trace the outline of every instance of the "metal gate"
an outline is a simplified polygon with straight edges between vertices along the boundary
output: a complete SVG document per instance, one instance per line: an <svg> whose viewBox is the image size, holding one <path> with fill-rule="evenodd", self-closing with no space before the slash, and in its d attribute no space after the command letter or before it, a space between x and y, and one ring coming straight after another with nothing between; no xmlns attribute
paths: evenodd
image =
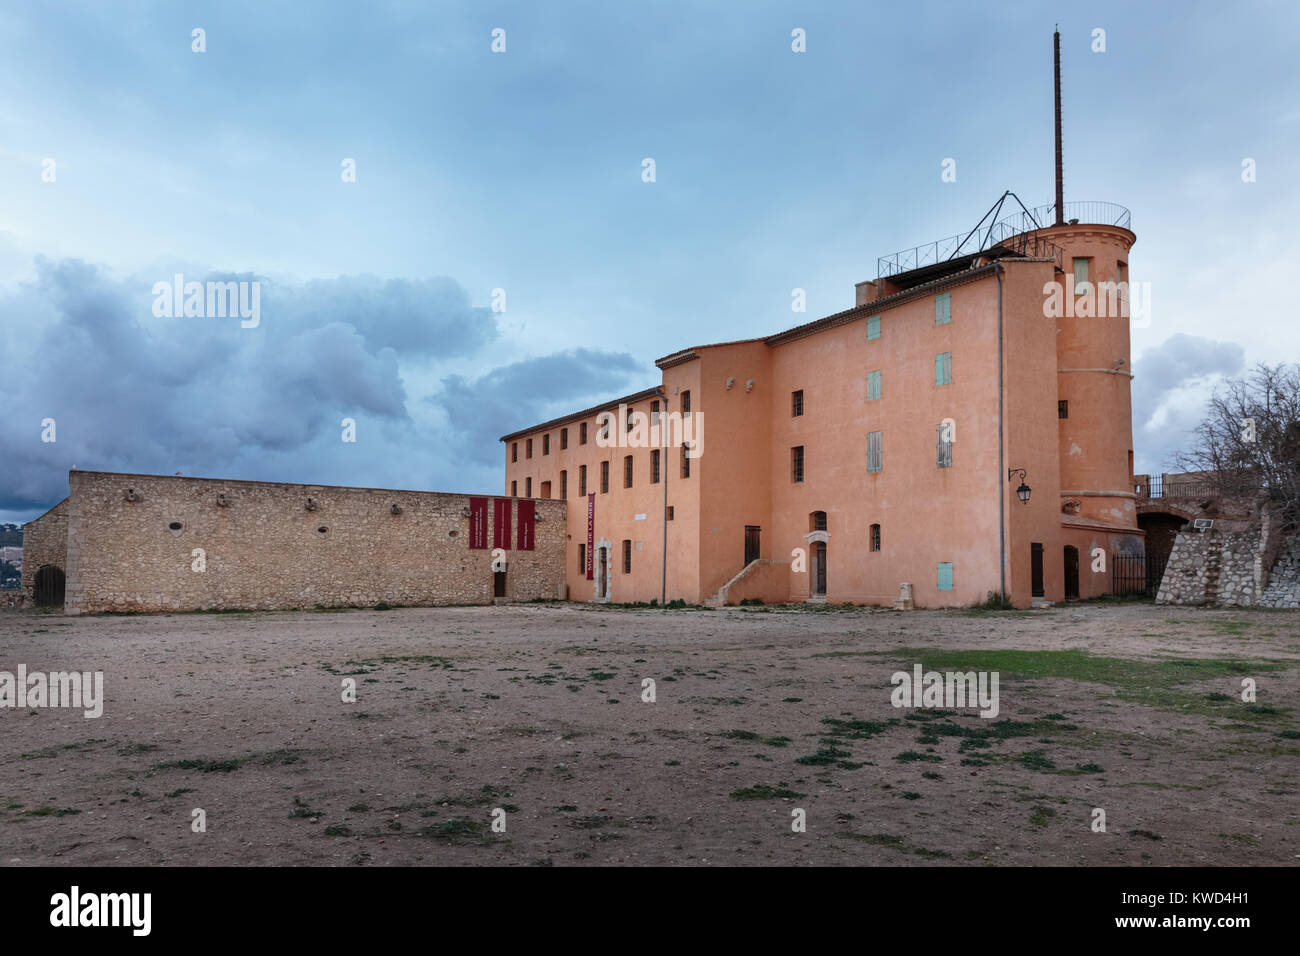
<svg viewBox="0 0 1300 956"><path fill-rule="evenodd" d="M1168 556L1159 554L1117 554L1111 556L1111 566L1112 580L1111 593L1118 596L1140 595L1154 598L1160 586Z"/></svg>

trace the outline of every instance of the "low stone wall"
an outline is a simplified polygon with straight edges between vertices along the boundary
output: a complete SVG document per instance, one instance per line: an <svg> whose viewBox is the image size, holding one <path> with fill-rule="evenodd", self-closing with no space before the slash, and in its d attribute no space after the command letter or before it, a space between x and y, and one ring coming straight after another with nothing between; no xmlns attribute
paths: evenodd
<svg viewBox="0 0 1300 956"><path fill-rule="evenodd" d="M77 471L71 473L67 514L66 613L137 611L153 612L225 609L282 609L375 605L483 604L493 602L491 504L486 549L469 549L469 495ZM565 501L538 500L534 551L507 550L506 598L514 600L562 597L564 575Z"/></svg>

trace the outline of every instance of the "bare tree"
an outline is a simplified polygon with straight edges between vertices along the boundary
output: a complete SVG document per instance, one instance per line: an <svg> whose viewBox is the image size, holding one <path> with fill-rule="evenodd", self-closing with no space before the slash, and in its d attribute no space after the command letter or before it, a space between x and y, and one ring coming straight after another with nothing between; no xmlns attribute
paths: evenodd
<svg viewBox="0 0 1300 956"><path fill-rule="evenodd" d="M1229 380L1211 397L1205 418L1193 432L1197 439L1190 451L1175 456L1178 466L1190 471L1202 471L1222 496L1238 496L1261 490L1290 526L1300 525L1300 366L1260 364L1246 378Z"/></svg>

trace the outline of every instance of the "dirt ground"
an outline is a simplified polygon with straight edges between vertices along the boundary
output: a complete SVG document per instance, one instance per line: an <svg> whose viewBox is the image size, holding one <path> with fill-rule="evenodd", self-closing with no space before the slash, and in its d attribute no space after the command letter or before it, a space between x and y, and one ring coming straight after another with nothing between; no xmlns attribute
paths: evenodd
<svg viewBox="0 0 1300 956"><path fill-rule="evenodd" d="M897 612L870 609L744 608L658 611L571 605L68 618L34 611L0 611L0 671L104 671L104 715L88 720L79 709L0 709L0 864L288 865L499 864L837 865L1186 864L1293 865L1300 861L1300 735L1294 709L1300 689L1300 614L1283 612L1083 604L1029 612ZM890 675L915 665L1000 672L1000 715L987 720L970 711L894 708ZM1241 700L1245 678L1257 682L1257 702ZM356 703L342 700L346 677L356 680ZM207 832L193 832L194 809L204 810ZM1105 811L1105 833L1093 830L1096 809ZM654 680L654 702L643 701L645 678Z"/></svg>

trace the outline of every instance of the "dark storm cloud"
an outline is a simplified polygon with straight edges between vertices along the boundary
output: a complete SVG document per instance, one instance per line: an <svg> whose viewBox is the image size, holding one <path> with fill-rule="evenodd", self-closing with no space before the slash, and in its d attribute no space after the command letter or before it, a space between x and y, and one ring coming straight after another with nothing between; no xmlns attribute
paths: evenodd
<svg viewBox="0 0 1300 956"><path fill-rule="evenodd" d="M340 417L348 414L408 431L411 425L398 359L425 361L471 355L499 334L488 309L471 307L467 293L449 278L383 281L366 276L296 284L247 275L187 274L184 281L260 280L260 324L242 329L239 318L156 317L153 283L173 281L172 274L120 278L84 261L37 259L35 279L0 296L0 342L3 346L0 430L0 511L30 511L48 506L66 494L66 471L71 468L172 473L181 465L203 473L230 475L230 461L301 450L313 442L338 442ZM57 442L41 442L41 420L56 420Z"/></svg>
<svg viewBox="0 0 1300 956"><path fill-rule="evenodd" d="M461 439L459 452L480 464L500 464L502 451L497 439L502 435L590 405L651 386L656 378L629 354L607 352L578 348L518 362L495 369L472 381L458 375L444 377L442 390L428 400L443 410L452 432Z"/></svg>
<svg viewBox="0 0 1300 956"><path fill-rule="evenodd" d="M1191 431L1202 419L1213 382L1222 377L1235 377L1243 372L1245 364L1244 348L1235 344L1179 333L1154 348L1148 349L1135 361L1132 394L1134 439L1142 454L1138 469L1166 470L1173 467L1172 454L1186 449ZM1181 390L1180 400L1166 407L1163 416L1153 423L1152 419L1165 403ZM1190 401L1185 390L1192 390Z"/></svg>

